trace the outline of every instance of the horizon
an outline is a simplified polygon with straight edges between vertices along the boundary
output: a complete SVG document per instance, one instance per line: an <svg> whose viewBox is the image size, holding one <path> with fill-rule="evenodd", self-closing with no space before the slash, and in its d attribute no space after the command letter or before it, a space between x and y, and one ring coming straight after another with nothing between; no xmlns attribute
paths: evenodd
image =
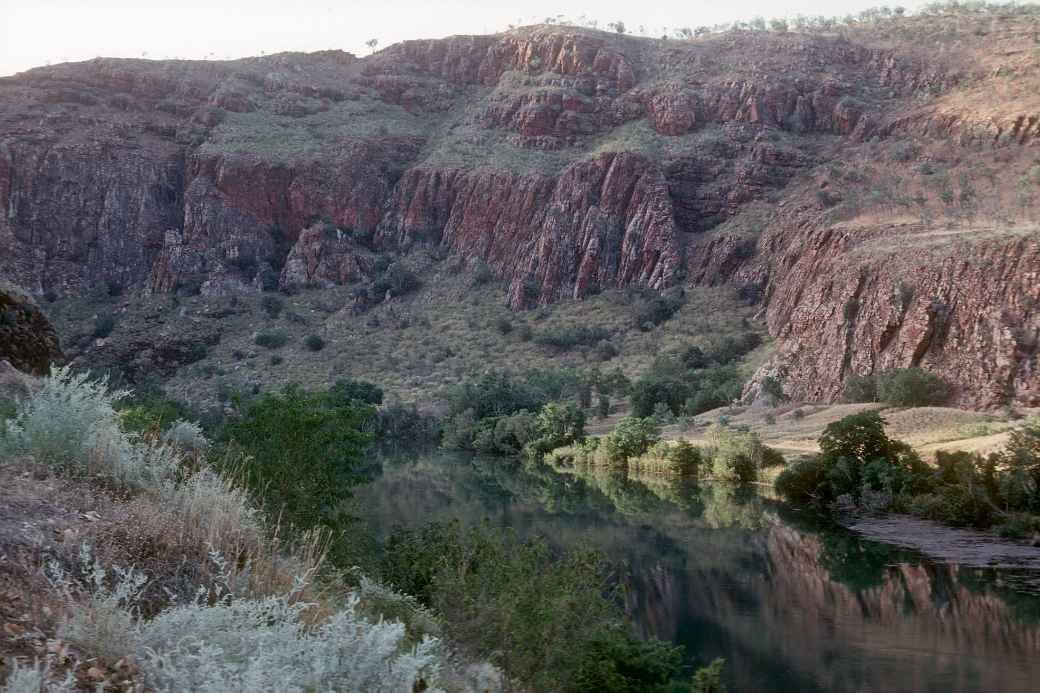
<svg viewBox="0 0 1040 693"><path fill-rule="evenodd" d="M721 7L715 3L663 3L638 16L627 4L614 0L598 3L594 12L576 2L563 5L536 0L525 5L523 14L503 2L474 3L469 0L449 0L439 5L436 18L429 18L426 4L411 0L391 6L367 1L334 8L323 1L305 0L290 9L268 0L247 3L237 0L208 5L198 0L186 0L179 8L140 6L125 0L110 1L87 9L70 0L15 0L1 34L0 78L38 67L90 60L98 57L163 60L231 60L290 52L342 50L361 57L387 46L409 40L498 33L516 27L552 22L587 26L593 22L604 31L614 21L625 22L629 34L656 37L686 27L715 26L761 18L808 16L843 16L879 6L877 1L863 0L792 0L781 5L763 0L739 0ZM927 3L917 0L901 4L911 13Z"/></svg>

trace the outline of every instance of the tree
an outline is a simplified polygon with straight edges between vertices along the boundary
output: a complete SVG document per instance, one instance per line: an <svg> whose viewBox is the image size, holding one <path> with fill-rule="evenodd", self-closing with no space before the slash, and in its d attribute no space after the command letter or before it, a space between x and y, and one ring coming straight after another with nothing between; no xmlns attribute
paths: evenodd
<svg viewBox="0 0 1040 693"><path fill-rule="evenodd" d="M373 38L366 41L364 45L369 48L370 52L374 52L379 43L379 39Z"/></svg>
<svg viewBox="0 0 1040 693"><path fill-rule="evenodd" d="M626 460L644 454L659 438L659 425L651 418L625 417L615 427L603 440L603 446L610 460L616 463L620 463Z"/></svg>
<svg viewBox="0 0 1040 693"><path fill-rule="evenodd" d="M343 501L350 496L350 488L361 481L357 468L371 437L361 432L362 425L372 414L371 407L355 405L331 406L326 394L308 393L296 386L289 386L281 393L267 394L250 401L241 419L228 424L224 432L229 441L248 457L242 472L244 482L274 516L279 516L300 531L322 526L339 533L349 519L343 508Z"/></svg>
<svg viewBox="0 0 1040 693"><path fill-rule="evenodd" d="M624 22L619 20L619 21L608 23L608 27L614 31L619 34L626 34L626 27Z"/></svg>
<svg viewBox="0 0 1040 693"><path fill-rule="evenodd" d="M584 428L586 420L584 412L574 403L570 402L565 404L548 403L542 408L537 417L537 430L540 437L531 445L535 451L544 453L559 447L571 444L584 438Z"/></svg>

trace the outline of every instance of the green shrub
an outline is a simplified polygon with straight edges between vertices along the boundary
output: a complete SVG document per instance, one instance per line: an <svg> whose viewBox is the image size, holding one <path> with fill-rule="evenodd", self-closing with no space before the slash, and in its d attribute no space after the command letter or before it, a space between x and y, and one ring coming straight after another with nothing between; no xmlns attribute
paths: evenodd
<svg viewBox="0 0 1040 693"><path fill-rule="evenodd" d="M177 420L192 420L198 417L185 404L168 398L160 391L139 390L120 402L117 406L123 430L132 433L141 433L161 431Z"/></svg>
<svg viewBox="0 0 1040 693"><path fill-rule="evenodd" d="M671 446L668 452L667 457L677 468L682 474L694 477L698 475L699 469L702 462L702 454L700 449L689 442L685 440L679 440L675 445Z"/></svg>
<svg viewBox="0 0 1040 693"><path fill-rule="evenodd" d="M603 438L601 446L610 462L616 464L623 463L629 459L643 455L659 438L659 425L651 418L644 418L632 416L620 420L613 430Z"/></svg>
<svg viewBox="0 0 1040 693"><path fill-rule="evenodd" d="M492 282L496 279L495 275L491 268L484 262L478 262L474 271L472 283L475 287L483 286Z"/></svg>
<svg viewBox="0 0 1040 693"><path fill-rule="evenodd" d="M325 346L325 340L318 335L312 334L304 338L303 343L307 349L313 352L321 351Z"/></svg>
<svg viewBox="0 0 1040 693"><path fill-rule="evenodd" d="M560 404L548 403L540 410L537 417L537 428L538 436L537 440L532 441L529 447L531 454L543 454L555 448L571 444L582 440L585 435L584 427L586 420L584 412L573 403Z"/></svg>
<svg viewBox="0 0 1040 693"><path fill-rule="evenodd" d="M786 461L782 453L773 448L763 445L762 448L762 455L759 467L764 468L786 466Z"/></svg>
<svg viewBox="0 0 1040 693"><path fill-rule="evenodd" d="M270 358L270 363L272 366L276 366L280 365L284 362L284 358L278 354L272 354Z"/></svg>
<svg viewBox="0 0 1040 693"><path fill-rule="evenodd" d="M767 397L771 405L776 405L784 402L788 399L783 390L783 386L780 380L773 376L768 376L761 381L761 393Z"/></svg>
<svg viewBox="0 0 1040 693"><path fill-rule="evenodd" d="M669 320L682 306L685 300L685 293L681 290L670 292L668 296L656 296L651 292L635 302L633 306L633 322L637 329L648 331Z"/></svg>
<svg viewBox="0 0 1040 693"><path fill-rule="evenodd" d="M109 336L114 329L116 323L115 318L111 313L101 313L96 316L95 321L93 335L96 338L105 338Z"/></svg>
<svg viewBox="0 0 1040 693"><path fill-rule="evenodd" d="M565 351L584 346L589 347L609 338L609 332L602 328L579 327L563 327L544 331L534 336L534 342L541 346L545 346Z"/></svg>
<svg viewBox="0 0 1040 693"><path fill-rule="evenodd" d="M417 276L411 269L399 262L392 262L386 268L385 272L373 283L372 290L373 297L378 301L382 300L388 295L393 298L403 296L419 288L420 282Z"/></svg>
<svg viewBox="0 0 1040 693"><path fill-rule="evenodd" d="M907 498L930 491L935 485L935 476L931 468L905 443L888 438L884 430L884 420L877 411L865 411L844 418L827 426L819 441L821 454L813 460L796 463L783 472L777 479L777 490L792 502L802 503L807 502L824 505L833 503L840 497L846 497L854 503L859 502L865 495L870 496L870 503L875 505L882 495L886 499Z"/></svg>
<svg viewBox="0 0 1040 693"><path fill-rule="evenodd" d="M601 394L597 401L597 417L602 420L608 418L610 411L610 399L606 394Z"/></svg>
<svg viewBox="0 0 1040 693"><path fill-rule="evenodd" d="M751 432L735 430L716 424L709 430L708 435L711 445L707 453L711 460L712 478L726 483L745 484L755 481L763 454L763 447L757 435Z"/></svg>
<svg viewBox="0 0 1040 693"><path fill-rule="evenodd" d="M843 401L851 403L868 402L874 402L878 401L878 386L877 379L871 375L860 375L852 374L846 378L843 391Z"/></svg>
<svg viewBox="0 0 1040 693"><path fill-rule="evenodd" d="M513 329L513 324L507 317L500 317L495 320L494 327L501 335L508 335Z"/></svg>
<svg viewBox="0 0 1040 693"><path fill-rule="evenodd" d="M931 406L943 404L949 395L948 387L939 377L919 368L906 368L883 372L878 378L878 398L885 403L895 406Z"/></svg>
<svg viewBox="0 0 1040 693"><path fill-rule="evenodd" d="M959 485L942 485L935 492L914 496L910 504L910 512L918 516L953 526L986 528L992 526L995 515L994 508L981 489Z"/></svg>
<svg viewBox="0 0 1040 693"><path fill-rule="evenodd" d="M607 340L603 340L596 345L594 352L595 357L600 361L608 361L616 357L619 353L619 351L613 343Z"/></svg>
<svg viewBox="0 0 1040 693"><path fill-rule="evenodd" d="M261 307L270 318L277 318L281 313L284 307L284 301L278 296L267 294L262 297L261 302Z"/></svg>
<svg viewBox="0 0 1040 693"><path fill-rule="evenodd" d="M289 342L289 336L285 331L279 330L274 330L270 331L264 331L258 332L254 339L256 345L270 349L277 349L282 347Z"/></svg>
<svg viewBox="0 0 1040 693"><path fill-rule="evenodd" d="M341 379L336 381L330 389L328 394L331 402L336 406L348 405L352 403L357 403L369 405L379 405L383 403L384 395L383 390L377 385L368 381L351 379Z"/></svg>
<svg viewBox="0 0 1040 693"><path fill-rule="evenodd" d="M790 502L800 505L823 504L830 500L830 491L828 483L828 467L820 457L812 457L799 460L788 466L776 479L775 486L778 493Z"/></svg>

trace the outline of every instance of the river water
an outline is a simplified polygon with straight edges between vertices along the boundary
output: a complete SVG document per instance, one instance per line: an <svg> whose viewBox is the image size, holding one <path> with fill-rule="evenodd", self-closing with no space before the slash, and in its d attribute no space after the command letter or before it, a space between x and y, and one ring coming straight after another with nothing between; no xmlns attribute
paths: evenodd
<svg viewBox="0 0 1040 693"><path fill-rule="evenodd" d="M1040 690L1040 600L1032 574L967 568L933 562L920 555L862 539L844 529L759 494L710 485L699 487L650 478L636 480L605 473L581 473L496 459L479 459L440 453L387 458L374 472L374 481L358 489L358 500L377 535L384 536L396 526L408 527L455 518L467 523L486 521L514 529L523 536L543 535L554 547L595 547L622 568L626 611L640 632L684 645L691 667L723 656L729 685L732 692L896 692L909 691L1011 693Z"/></svg>

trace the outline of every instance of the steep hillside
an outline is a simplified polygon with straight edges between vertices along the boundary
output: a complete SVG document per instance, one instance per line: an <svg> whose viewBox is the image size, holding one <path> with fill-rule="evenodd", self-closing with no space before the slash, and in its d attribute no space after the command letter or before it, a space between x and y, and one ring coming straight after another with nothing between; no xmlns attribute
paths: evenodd
<svg viewBox="0 0 1040 693"><path fill-rule="evenodd" d="M136 292L223 295L236 292L356 284L348 303L359 312L394 292L379 280L390 258L418 245L456 254L471 268L485 265L508 284L507 301L514 310L630 285L727 284L761 304L778 352L761 373L779 375L788 394L801 399L834 400L848 375L919 364L955 385L957 403L978 406L1040 403L1037 357L1040 254L1036 202L1040 190L1037 14L1029 10L945 11L797 31L728 31L680 41L640 38L565 26L535 26L494 35L405 42L363 59L336 51L214 62L99 60L38 69L0 81L0 241L0 274L47 297Z"/></svg>

